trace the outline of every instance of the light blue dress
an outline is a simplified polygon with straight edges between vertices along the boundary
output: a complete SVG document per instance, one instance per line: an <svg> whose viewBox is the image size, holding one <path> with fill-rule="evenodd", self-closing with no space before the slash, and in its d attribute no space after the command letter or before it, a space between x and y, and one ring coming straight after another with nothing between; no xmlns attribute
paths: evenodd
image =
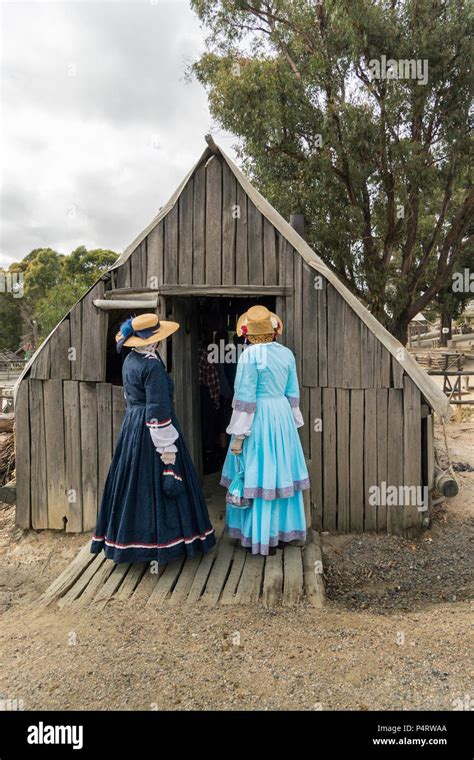
<svg viewBox="0 0 474 760"><path fill-rule="evenodd" d="M226 527L231 537L238 538L244 547L251 547L253 553L267 555L270 547L277 546L280 541L305 540L306 529L302 490L310 488L308 472L297 428L303 424L299 406L299 388L294 355L291 350L276 342L263 344L254 344L245 349L239 358L235 383L232 419L226 431L234 435L246 435L240 460L244 470L244 498L251 499L251 506L245 508L233 506L231 494L227 493ZM239 468L239 459L229 448L223 467L221 484L228 488Z"/></svg>

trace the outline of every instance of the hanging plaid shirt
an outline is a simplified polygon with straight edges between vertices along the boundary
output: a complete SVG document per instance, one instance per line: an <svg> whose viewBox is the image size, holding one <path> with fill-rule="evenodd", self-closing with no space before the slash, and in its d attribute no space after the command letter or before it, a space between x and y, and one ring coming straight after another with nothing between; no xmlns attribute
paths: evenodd
<svg viewBox="0 0 474 760"><path fill-rule="evenodd" d="M209 361L207 352L203 349L199 349L199 356L198 364L199 372L199 384L208 387L211 398L216 408L219 406L220 392L220 387L219 378L216 366Z"/></svg>

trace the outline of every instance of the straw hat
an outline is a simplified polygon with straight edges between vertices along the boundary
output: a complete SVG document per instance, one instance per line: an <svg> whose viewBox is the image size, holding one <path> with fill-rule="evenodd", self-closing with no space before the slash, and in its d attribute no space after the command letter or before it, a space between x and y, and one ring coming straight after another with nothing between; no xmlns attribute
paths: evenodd
<svg viewBox="0 0 474 760"><path fill-rule="evenodd" d="M239 317L236 330L238 336L245 335L255 336L275 333L282 334L283 328L281 319L275 314L262 305L257 305L252 307L246 312Z"/></svg>
<svg viewBox="0 0 474 760"><path fill-rule="evenodd" d="M132 347L145 346L165 339L178 330L180 326L178 322L160 320L156 314L151 313L147 313L129 319L121 325L120 330L115 337L117 344L117 350L119 353L123 345Z"/></svg>

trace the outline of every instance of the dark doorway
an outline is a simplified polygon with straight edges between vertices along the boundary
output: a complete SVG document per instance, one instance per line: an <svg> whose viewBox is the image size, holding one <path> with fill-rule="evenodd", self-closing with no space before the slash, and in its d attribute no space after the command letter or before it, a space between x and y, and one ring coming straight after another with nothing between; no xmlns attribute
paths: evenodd
<svg viewBox="0 0 474 760"><path fill-rule="evenodd" d="M124 322L131 316L135 317L140 314L147 313L150 309L144 309L134 310L132 315L129 310L111 310L107 312L108 318L107 340L106 353L106 382L116 385L122 385L122 366L125 359L131 349L124 347L120 353L121 354L117 354L115 336L119 331L120 325Z"/></svg>
<svg viewBox="0 0 474 760"><path fill-rule="evenodd" d="M238 339L235 332L238 317L252 305L261 304L275 312L275 296L252 297L206 296L190 296L186 297L174 297L170 305L173 318L180 322L182 329L172 338L172 375L175 382L175 399L178 416L197 470L203 475L220 472L230 439L225 431L231 418L236 366L242 339ZM205 352L210 354L212 368L205 372ZM231 349L226 351L226 346L235 346L235 351Z"/></svg>

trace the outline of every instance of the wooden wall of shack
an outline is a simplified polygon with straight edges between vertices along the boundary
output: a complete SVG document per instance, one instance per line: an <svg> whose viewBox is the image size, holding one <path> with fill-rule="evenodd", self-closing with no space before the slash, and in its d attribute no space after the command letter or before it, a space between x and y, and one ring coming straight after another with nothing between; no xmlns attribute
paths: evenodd
<svg viewBox="0 0 474 760"><path fill-rule="evenodd" d="M70 312L47 341L19 387L16 407L17 483L17 523L23 527L86 531L94 528L100 497L125 408L122 388L106 382L107 313L95 307L92 301L109 296L112 289L153 289L171 293L218 294L220 289L246 295L258 291L275 295L277 311L284 321L283 342L295 352L301 388L301 408L306 422L300 433L310 472L312 522L316 529L343 532L365 530L417 535L424 515L417 507L376 507L369 505L369 488L376 484L420 486L431 478L429 458L432 450L432 419L416 385L331 284L313 270L249 199L225 162L215 154L192 175L173 209L141 241L125 263L96 284ZM174 335L173 372L176 388L177 411L194 457L199 456L196 383L189 383L190 355L196 348L185 329ZM158 311L181 320L189 318L197 302L188 296L182 313L170 313L170 300L160 296ZM75 360L71 361L70 349L75 349Z"/></svg>

